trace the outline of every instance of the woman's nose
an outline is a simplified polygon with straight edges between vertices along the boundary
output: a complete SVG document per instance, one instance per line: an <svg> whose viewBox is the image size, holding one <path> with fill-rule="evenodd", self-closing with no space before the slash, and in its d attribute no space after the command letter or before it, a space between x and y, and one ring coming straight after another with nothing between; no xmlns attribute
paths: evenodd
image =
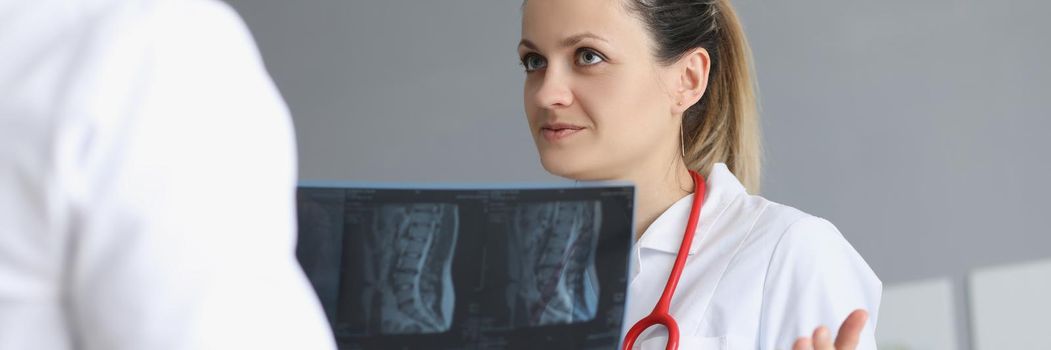
<svg viewBox="0 0 1051 350"><path fill-rule="evenodd" d="M548 69L543 77L541 84L537 90L534 97L537 104L541 107L549 109L567 106L571 105L573 101L573 95L570 86L570 80L568 76L554 69Z"/></svg>

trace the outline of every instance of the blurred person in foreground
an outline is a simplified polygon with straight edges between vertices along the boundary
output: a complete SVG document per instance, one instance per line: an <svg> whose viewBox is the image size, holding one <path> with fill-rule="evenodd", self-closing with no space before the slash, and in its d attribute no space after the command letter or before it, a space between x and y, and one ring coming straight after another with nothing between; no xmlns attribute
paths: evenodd
<svg viewBox="0 0 1051 350"><path fill-rule="evenodd" d="M294 197L296 173L294 142L288 110L263 66L253 40L238 15L222 2L203 0L40 0L26 1L0 0L0 163L0 349L335 349L323 312L293 255L295 242Z"/></svg>

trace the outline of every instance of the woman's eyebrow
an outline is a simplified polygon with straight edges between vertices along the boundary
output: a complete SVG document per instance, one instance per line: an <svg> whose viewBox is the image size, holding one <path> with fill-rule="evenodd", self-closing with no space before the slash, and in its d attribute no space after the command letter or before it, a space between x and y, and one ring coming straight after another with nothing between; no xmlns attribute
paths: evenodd
<svg viewBox="0 0 1051 350"><path fill-rule="evenodd" d="M584 39L588 38L597 40L602 41L608 43L608 40L602 37L590 32L586 32L574 35L573 35L564 39L560 42L560 47L565 48L573 46L577 44ZM534 50L539 51L536 45L527 39L522 39L519 44L519 47L524 46L530 49Z"/></svg>
<svg viewBox="0 0 1051 350"><path fill-rule="evenodd" d="M608 41L600 36L597 35L590 32L586 32L578 34L568 37L561 42L560 46L564 48L573 46L577 44L581 41L586 38L594 39L608 43Z"/></svg>

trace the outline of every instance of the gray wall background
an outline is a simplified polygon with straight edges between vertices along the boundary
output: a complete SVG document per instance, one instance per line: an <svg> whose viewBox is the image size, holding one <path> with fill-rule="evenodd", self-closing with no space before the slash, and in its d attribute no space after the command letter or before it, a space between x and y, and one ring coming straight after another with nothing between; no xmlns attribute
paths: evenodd
<svg viewBox="0 0 1051 350"><path fill-rule="evenodd" d="M1051 128L1051 67L1051 21L1046 21L1051 3L1036 0L984 1L969 0L885 1L803 0L791 1L743 0L735 1L754 49L760 89L765 148L764 196L832 220L887 284L948 275L956 282L958 315L966 315L965 274L978 267L1051 257L1047 199L1051 193L1051 139L1044 136ZM521 99L522 74L515 51L520 32L519 1L418 1L230 0L254 33L268 67L293 111L298 135L301 178L394 181L559 181L541 169L527 129ZM967 320L958 322L959 344L968 349Z"/></svg>

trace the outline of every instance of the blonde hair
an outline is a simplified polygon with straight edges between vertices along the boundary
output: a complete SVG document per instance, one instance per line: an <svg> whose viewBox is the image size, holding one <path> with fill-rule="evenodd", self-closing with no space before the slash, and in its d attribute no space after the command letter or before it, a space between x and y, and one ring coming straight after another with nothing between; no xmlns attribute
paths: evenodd
<svg viewBox="0 0 1051 350"><path fill-rule="evenodd" d="M632 8L640 16L658 45L657 56L664 63L674 62L694 48L702 47L708 50L712 61L707 90L699 102L687 109L683 116L685 159L686 166L708 176L714 163L725 163L750 193L757 194L760 189L761 160L762 156L756 89L753 71L752 54L739 19L729 0L634 0Z"/></svg>

